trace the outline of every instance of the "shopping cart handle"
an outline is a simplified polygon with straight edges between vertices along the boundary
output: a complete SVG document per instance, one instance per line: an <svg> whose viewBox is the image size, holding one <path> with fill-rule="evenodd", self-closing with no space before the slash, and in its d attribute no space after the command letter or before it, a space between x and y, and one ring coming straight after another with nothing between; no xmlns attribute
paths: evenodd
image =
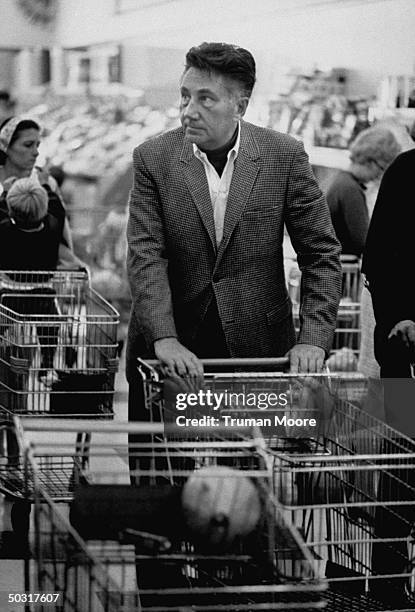
<svg viewBox="0 0 415 612"><path fill-rule="evenodd" d="M277 357L273 358L216 358L202 359L200 360L204 367L252 367L264 366L268 367L272 366L280 368L285 368L290 365L289 358L285 357ZM139 363L145 363L148 367L156 368L161 365L160 361L153 359L143 360L139 359Z"/></svg>
<svg viewBox="0 0 415 612"><path fill-rule="evenodd" d="M64 266L57 268L56 272L61 273L73 273L84 274L90 285L91 277L90 271L88 267L84 265L85 266L67 266L69 267Z"/></svg>

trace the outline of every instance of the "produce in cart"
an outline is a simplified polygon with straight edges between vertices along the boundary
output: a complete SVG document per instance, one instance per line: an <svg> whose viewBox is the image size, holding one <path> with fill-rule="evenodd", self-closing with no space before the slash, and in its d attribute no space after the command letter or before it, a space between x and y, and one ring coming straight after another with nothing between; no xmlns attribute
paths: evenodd
<svg viewBox="0 0 415 612"><path fill-rule="evenodd" d="M210 548L214 550L226 550L239 538L243 539L255 530L261 517L261 505L260 496L253 482L248 478L225 466L210 466L201 468L190 475L183 488L181 499L185 521L195 542L204 548Z"/></svg>

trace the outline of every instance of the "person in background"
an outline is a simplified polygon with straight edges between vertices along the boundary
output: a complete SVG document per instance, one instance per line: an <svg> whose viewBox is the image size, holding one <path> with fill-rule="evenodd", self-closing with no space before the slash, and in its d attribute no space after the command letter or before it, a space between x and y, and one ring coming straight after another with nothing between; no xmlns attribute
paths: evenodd
<svg viewBox="0 0 415 612"><path fill-rule="evenodd" d="M373 311L372 299L367 288L363 285L361 295L361 341L358 364L358 371L371 379L379 378L380 374L380 367L375 358L374 351L374 339L375 319ZM389 130L394 134L399 146L399 150L397 154L414 148L415 144L412 140L406 128L395 121L389 119L381 122L377 125ZM369 219L371 219L383 174L377 180L373 181L367 186L366 195L366 199L369 215ZM374 415L383 419L385 415L378 412ZM380 406L380 401L376 403Z"/></svg>
<svg viewBox="0 0 415 612"><path fill-rule="evenodd" d="M403 432L402 444L408 445L408 435L415 439L415 398L412 366L415 362L415 302L412 279L413 278L415 210L413 201L415 156L415 148L400 154L386 171L381 182L369 229L362 262L362 272L366 278L372 299L376 325L374 335L375 356L380 366L383 388L386 422L397 431ZM378 497L383 503L377 509L375 520L375 535L380 538L402 538L391 547L386 543L376 543L373 547L373 569L380 574L402 574L408 571L409 566L407 538L415 521L415 478L412 469L402 468L393 468L382 474L379 484ZM375 595L389 598L396 607L399 602L396 591L404 601L410 597L405 578L398 578L388 581L396 586ZM401 442L397 432L395 440L385 439L379 452L393 453ZM387 505L390 499L408 503L398 508ZM415 605L415 601L411 598L411 610ZM380 591L383 581L378 581Z"/></svg>
<svg viewBox="0 0 415 612"><path fill-rule="evenodd" d="M72 237L66 215L66 211L55 180L41 169L35 166L40 142L40 127L34 120L17 117L12 117L0 124L0 219L9 216L6 201L7 191L16 179L30 177L45 189L48 195L48 212L56 218L61 234L61 240L59 250L59 257L63 266L85 267L84 263L79 260L73 252Z"/></svg>
<svg viewBox="0 0 415 612"><path fill-rule="evenodd" d="M375 126L360 132L350 147L350 165L348 171L341 171L336 175L327 192L327 199L334 228L336 235L342 246L342 255L362 256L369 224L369 215L365 193L367 184L374 181L379 181L384 171L400 152L401 148L394 134L387 127Z"/></svg>
<svg viewBox="0 0 415 612"><path fill-rule="evenodd" d="M396 157L403 148L407 148L409 139L402 127L393 123L383 122L361 132L350 146L351 162L349 171L338 173L327 195L334 225L342 245L343 253L357 257L362 255L370 219L383 171ZM368 290L363 286L359 296L353 298L360 301L360 342L359 347L358 360L354 360L354 367L368 379L370 388L364 408L374 416L383 419L384 415L382 397L377 380L379 376L379 366L374 357L373 334L375 324L371 299ZM351 365L350 349L344 348L336 354L335 362L339 369L349 369ZM340 365L344 357L344 366Z"/></svg>
<svg viewBox="0 0 415 612"><path fill-rule="evenodd" d="M415 159L415 149L400 154L385 174L381 183L368 234L362 264L362 271L366 277L372 298L376 322L375 335L375 356L381 368L381 377L405 378L412 375L410 365L415 362L415 303L412 283L413 247L414 243L413 232L415 217L415 208L413 204L413 171Z"/></svg>
<svg viewBox="0 0 415 612"><path fill-rule="evenodd" d="M189 50L181 83L181 127L140 145L134 151L134 183L131 191L128 230L128 268L133 304L130 322L127 368L131 392L137 356L155 355L171 375L198 377L202 371L200 357L259 357L288 355L292 371L314 372L320 370L332 343L341 283L338 242L335 237L325 199L316 182L302 144L289 136L243 121L255 80L255 61L249 51L226 43L204 43ZM285 223L302 269L301 328L296 339L284 272L282 245ZM132 400L130 405L137 419L138 404Z"/></svg>
<svg viewBox="0 0 415 612"><path fill-rule="evenodd" d="M54 270L58 266L59 246L62 238L60 225L56 217L48 212L48 193L32 176L27 178L16 179L9 189L6 198L8 216L0 220L0 271ZM28 287L27 282L23 286L19 286L19 276L9 274L0 279L1 304L22 315L50 315L54 317L58 314L55 304L55 291L51 288ZM52 325L36 325L37 334L41 348L41 363L40 377L43 382L53 371L54 356L60 327ZM46 282L49 277L45 275ZM32 297L32 292L37 295ZM37 278L38 282L42 277Z"/></svg>
<svg viewBox="0 0 415 612"><path fill-rule="evenodd" d="M33 178L29 177L15 180L7 192L6 200L8 212L8 216L0 221L0 269L5 270L52 270L57 267L61 234L61 228L56 217L48 212L48 195L45 189Z"/></svg>

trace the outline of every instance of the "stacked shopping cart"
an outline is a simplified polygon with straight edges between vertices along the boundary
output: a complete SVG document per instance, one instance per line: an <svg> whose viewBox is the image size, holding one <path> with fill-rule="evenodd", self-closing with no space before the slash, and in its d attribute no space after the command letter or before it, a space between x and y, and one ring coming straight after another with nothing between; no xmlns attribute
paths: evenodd
<svg viewBox="0 0 415 612"><path fill-rule="evenodd" d="M361 327L361 305L360 301L363 283L360 271L360 260L355 256L341 255L342 275L342 293L337 316L337 320L332 349L333 351L346 347L351 349L358 356L360 347ZM293 304L293 311L295 326L298 331L299 328L300 291L301 285L301 274L298 268L295 260L293 260L289 269L287 282L289 295Z"/></svg>
<svg viewBox="0 0 415 612"><path fill-rule="evenodd" d="M0 274L0 410L5 414L55 415L82 414L101 416L112 416L115 373L118 367L117 350L117 334L118 312L90 287L88 274L84 271L62 271L48 272L25 272L5 271Z"/></svg>
<svg viewBox="0 0 415 612"><path fill-rule="evenodd" d="M297 531L283 517L271 489L271 473L267 465L267 456L253 432L227 434L189 435L183 440L166 438L163 424L123 424L86 421L68 422L31 419L23 423L23 438L32 442L26 449L27 467L35 491L36 527L33 545L34 567L28 569L27 576L35 574L31 589L62 593L62 610L151 611L313 610L322 608L325 585L315 574L312 558ZM88 450L72 454L75 487L69 523L47 492L47 465L53 465L56 459L70 456L69 431L75 435L80 426L89 436ZM46 431L55 443L33 440ZM215 519L206 524L206 508ZM130 477L135 478L136 486L130 485ZM130 472L131 458L136 465Z"/></svg>
<svg viewBox="0 0 415 612"><path fill-rule="evenodd" d="M113 418L114 379L118 367L117 342L118 312L90 287L88 272L81 270L73 271L61 270L56 271L1 271L0 276L0 491L13 501L11 518L16 537L11 540L22 555L26 553L25 539L29 528L30 504L33 499L33 486L25 473L13 421L13 415L32 417L80 417L84 415L95 418ZM55 500L71 500L73 483L73 462L61 459L48 467L47 488ZM84 434L80 430L77 444L84 443Z"/></svg>
<svg viewBox="0 0 415 612"><path fill-rule="evenodd" d="M254 426L244 430L219 427L174 428L174 406L171 402L171 381L165 380L153 365L139 366L144 379L148 423L131 424L23 418L18 424L22 450L19 461L25 465L26 481L36 500L35 538L31 549L34 558L27 565L28 588L62 593L62 610L154 611L310 610L314 609L371 611L414 609L414 573L413 526L415 519L415 442L362 411L367 389L359 379L351 402L346 396L354 385L337 376L296 376L266 371L257 362L249 368L243 360L205 375L203 389L216 393L236 393L226 411L236 416L248 410L235 399L272 392L278 397L289 388L293 398L288 405L275 407L276 414L293 416L294 423L274 432ZM68 466L72 485L69 519L52 500L53 483L59 461ZM313 416L320 425L304 430L295 421ZM257 502L245 494L252 486Z"/></svg>

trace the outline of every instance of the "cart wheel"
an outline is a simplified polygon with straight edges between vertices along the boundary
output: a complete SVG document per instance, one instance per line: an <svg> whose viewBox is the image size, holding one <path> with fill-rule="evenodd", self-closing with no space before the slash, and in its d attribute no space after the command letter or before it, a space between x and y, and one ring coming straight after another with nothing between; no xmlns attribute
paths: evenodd
<svg viewBox="0 0 415 612"><path fill-rule="evenodd" d="M29 534L30 522L30 516L31 506L30 502L23 500L19 500L12 505L10 518L14 533L20 538L26 542Z"/></svg>

